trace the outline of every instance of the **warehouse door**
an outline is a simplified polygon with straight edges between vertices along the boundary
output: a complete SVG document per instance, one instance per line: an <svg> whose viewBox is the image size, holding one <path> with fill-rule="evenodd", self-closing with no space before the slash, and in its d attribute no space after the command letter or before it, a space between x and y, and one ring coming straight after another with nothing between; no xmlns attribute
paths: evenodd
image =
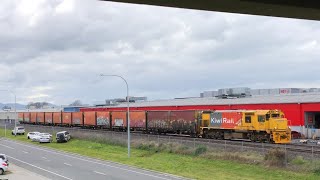
<svg viewBox="0 0 320 180"><path fill-rule="evenodd" d="M315 113L315 126L313 126L317 129L320 129L320 111L319 113Z"/></svg>
<svg viewBox="0 0 320 180"><path fill-rule="evenodd" d="M306 112L305 115L305 125L307 128L311 128L320 129L320 112Z"/></svg>

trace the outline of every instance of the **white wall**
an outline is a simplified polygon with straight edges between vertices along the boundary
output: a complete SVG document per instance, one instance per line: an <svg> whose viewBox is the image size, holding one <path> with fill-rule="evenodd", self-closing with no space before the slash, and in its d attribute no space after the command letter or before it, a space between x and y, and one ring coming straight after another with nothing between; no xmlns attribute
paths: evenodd
<svg viewBox="0 0 320 180"><path fill-rule="evenodd" d="M18 119L18 113L16 114L13 112L0 112L0 120L11 119Z"/></svg>
<svg viewBox="0 0 320 180"><path fill-rule="evenodd" d="M300 132L302 134L307 138L312 138L313 136L320 137L320 129L307 128L303 126L290 126L291 130L294 131Z"/></svg>

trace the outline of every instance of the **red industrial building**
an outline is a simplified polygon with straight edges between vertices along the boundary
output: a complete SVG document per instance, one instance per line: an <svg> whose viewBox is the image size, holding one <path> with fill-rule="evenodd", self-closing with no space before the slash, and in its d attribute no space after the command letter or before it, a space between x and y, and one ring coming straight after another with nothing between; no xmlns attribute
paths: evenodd
<svg viewBox="0 0 320 180"><path fill-rule="evenodd" d="M299 131L307 135L308 134L316 133L320 127L320 94L311 94L307 93L305 94L277 95L278 96L260 96L243 98L229 99L205 98L176 99L168 100L149 101L143 102L130 103L130 110L224 110L245 109L249 110L260 109L277 109L282 110L289 121L289 124L293 130ZM81 108L81 111L95 111L118 110L126 110L126 104L124 103L116 106L97 107L87 108Z"/></svg>

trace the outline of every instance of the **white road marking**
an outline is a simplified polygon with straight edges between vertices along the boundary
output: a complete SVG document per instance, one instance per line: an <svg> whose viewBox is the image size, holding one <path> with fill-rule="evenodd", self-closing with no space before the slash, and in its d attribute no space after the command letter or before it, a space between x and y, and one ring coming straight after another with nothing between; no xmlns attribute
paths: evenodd
<svg viewBox="0 0 320 180"><path fill-rule="evenodd" d="M29 163L23 161L15 158L11 156L7 156L10 157L12 159L13 159L20 162L36 168L47 172L63 178L65 179L72 180L72 179L61 175L56 173L42 168Z"/></svg>
<svg viewBox="0 0 320 180"><path fill-rule="evenodd" d="M97 171L93 171L96 173L102 175L107 175L105 174Z"/></svg>
<svg viewBox="0 0 320 180"><path fill-rule="evenodd" d="M42 157L42 159L44 159L48 162L52 161L46 158L47 157Z"/></svg>
<svg viewBox="0 0 320 180"><path fill-rule="evenodd" d="M71 164L65 163L64 164L68 166L73 166Z"/></svg>
<svg viewBox="0 0 320 180"><path fill-rule="evenodd" d="M160 179L168 180L172 180L171 179L154 175L136 171L134 170L127 169L122 167L118 167L113 165L104 164L106 163L118 164L113 162L108 162L102 163L85 159L83 158L87 158L87 157L76 154L74 154L75 156L71 156L64 153L66 153L73 154L71 153L67 152L61 153L58 152L53 150L49 150L42 148L31 146L21 143L17 142L13 140L6 140L4 141L12 142L16 144L17 144L35 149L40 150L54 154L56 154L72 158L92 163L110 167L113 168L120 169L126 171L135 173ZM182 177L174 176L176 175L170 175L169 173L170 178L182 179ZM151 173L155 173L163 175L167 175L165 173L157 172L153 172ZM150 172L151 171L141 169L141 171L148 172ZM127 166L130 168L135 168L133 167ZM123 165L119 164L119 165L124 166L126 165ZM81 156L79 157L75 157L77 156Z"/></svg>
<svg viewBox="0 0 320 180"><path fill-rule="evenodd" d="M21 151L26 154L29 153L25 151Z"/></svg>
<svg viewBox="0 0 320 180"><path fill-rule="evenodd" d="M6 147L10 149L15 149L15 148L8 146L0 144L2 146Z"/></svg>

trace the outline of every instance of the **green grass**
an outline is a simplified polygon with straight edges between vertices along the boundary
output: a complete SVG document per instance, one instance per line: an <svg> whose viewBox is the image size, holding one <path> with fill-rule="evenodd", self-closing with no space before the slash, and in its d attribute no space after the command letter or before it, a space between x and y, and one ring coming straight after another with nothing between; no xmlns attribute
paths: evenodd
<svg viewBox="0 0 320 180"><path fill-rule="evenodd" d="M153 151L132 148L131 158L127 159L127 148L122 146L103 144L85 140L73 139L67 143L59 143L41 144L27 140L26 135L15 137L7 133L7 138L30 143L42 146L70 152L97 158L121 163L131 165L142 168L164 172L191 178L196 179L224 179L270 179L320 179L320 175L309 173L300 173L273 168L268 168L258 165L253 165L243 164L225 160L214 160L205 158L205 153L200 156L188 155L182 155L163 152L157 153ZM0 136L4 137L4 130L0 128Z"/></svg>

